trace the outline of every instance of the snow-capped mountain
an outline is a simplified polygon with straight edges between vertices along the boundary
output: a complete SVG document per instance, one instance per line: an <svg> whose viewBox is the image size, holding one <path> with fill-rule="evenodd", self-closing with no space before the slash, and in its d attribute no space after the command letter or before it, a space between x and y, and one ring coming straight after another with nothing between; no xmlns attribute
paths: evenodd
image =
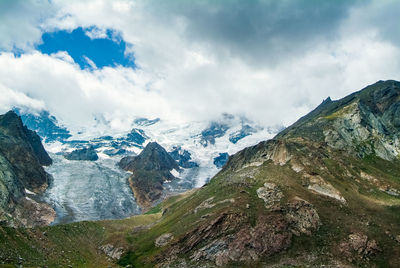
<svg viewBox="0 0 400 268"><path fill-rule="evenodd" d="M46 111L35 113L25 113L20 109L15 109L20 115L25 125L37 132L43 140L46 150L51 153L56 163L47 169L54 179L45 196L46 201L50 202L55 208L58 214L58 222L124 217L130 214L137 214L140 210L136 205L134 199L126 196L130 191L127 183L128 173L118 169L115 165L123 156L134 156L140 153L147 144L154 141L161 145L180 166L180 173L174 175L180 179L164 183L164 196L176 192L180 192L203 185L222 168L229 156L244 148L273 137L280 128L263 128L242 117L226 114L210 122L191 122L182 125L160 119L137 118L132 122L130 131L123 133L108 132L111 134L96 136L96 133L88 133L84 131L72 131L58 122L56 118ZM67 160L67 154L90 148L99 156L92 158L93 162ZM110 207L114 207L112 214L108 213ZM102 128L98 133L106 133ZM132 209L126 209L128 203ZM115 194L121 191L121 195Z"/></svg>

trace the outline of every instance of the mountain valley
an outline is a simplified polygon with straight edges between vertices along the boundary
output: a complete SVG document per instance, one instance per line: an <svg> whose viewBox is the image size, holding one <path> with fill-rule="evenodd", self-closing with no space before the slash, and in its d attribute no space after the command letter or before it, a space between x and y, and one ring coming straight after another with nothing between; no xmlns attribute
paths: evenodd
<svg viewBox="0 0 400 268"><path fill-rule="evenodd" d="M103 267L112 266L137 267L400 267L400 125L398 121L400 110L400 81L380 81L335 102L328 98L314 110L272 138L264 137L263 141L235 152L216 149L223 138L231 149L245 139L260 137L249 128L240 125L230 132L226 127L212 123L195 138L198 143L167 143L168 134L153 140L154 127L163 121L139 121L143 129L118 139L105 137L80 142L72 140L46 144L57 170L52 172L52 165L44 169L54 176L66 172L95 169L96 165L108 166L108 173L101 167L98 173L82 174L96 180L96 174L102 173L111 180L97 184L94 199L97 195L108 196L98 186L120 180L119 184L108 189L114 189L109 195L120 195L118 200L128 209L114 216L93 216L98 221L80 221L88 218L76 217L73 223L29 228L15 228L4 224L0 226L0 260L3 264L31 266L68 266ZM92 145L99 156L97 161L66 160L65 153L82 147ZM129 138L131 145L119 148L131 153L108 157L104 154L116 140L121 144L126 144ZM50 162L37 145L37 138L30 152L41 152L42 166ZM212 179L202 178L197 180L196 174L213 175L210 170L218 171L214 161L222 168ZM26 186L28 190L39 193L40 185ZM103 212L116 208L115 203L109 202ZM132 216L140 211L139 206L144 207L145 214ZM67 170L63 170L63 160L71 164ZM53 192L50 185L48 192L57 195L58 191ZM220 159L227 159L226 163L219 164ZM89 188L91 183L79 187ZM247 136L237 140L238 135ZM79 184L78 175L74 184ZM186 182L188 186L177 186ZM133 191L131 196L128 182Z"/></svg>

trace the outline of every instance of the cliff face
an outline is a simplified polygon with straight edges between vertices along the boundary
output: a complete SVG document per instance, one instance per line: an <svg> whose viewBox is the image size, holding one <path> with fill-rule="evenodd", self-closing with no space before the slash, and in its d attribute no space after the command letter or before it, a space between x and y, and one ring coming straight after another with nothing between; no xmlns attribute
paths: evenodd
<svg viewBox="0 0 400 268"><path fill-rule="evenodd" d="M163 189L163 184L165 181L175 179L175 177L171 174L171 170L175 169L176 171L180 170L178 164L168 153L165 149L155 142L150 142L139 155L135 157L129 156L121 159L119 166L125 170L132 172L129 182L138 204L145 210L146 210L152 206L153 202L161 198Z"/></svg>
<svg viewBox="0 0 400 268"><path fill-rule="evenodd" d="M52 164L51 159L41 144L40 137L34 132L23 126L21 119L12 111L0 116L0 220L7 224L29 226L48 224L55 215L54 211L47 205L36 201L26 196L25 188L33 193L41 193L46 189L49 183L50 177L45 171L42 166Z"/></svg>

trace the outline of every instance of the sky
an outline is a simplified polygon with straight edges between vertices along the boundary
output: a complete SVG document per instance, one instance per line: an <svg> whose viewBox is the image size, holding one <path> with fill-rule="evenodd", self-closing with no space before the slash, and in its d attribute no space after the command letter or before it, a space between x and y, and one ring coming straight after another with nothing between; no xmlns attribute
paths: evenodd
<svg viewBox="0 0 400 268"><path fill-rule="evenodd" d="M105 122L114 130L127 130L135 117L159 118L176 123L212 120L225 113L243 116L263 126L288 125L314 108L329 96L338 99L377 81L391 79L400 80L400 29L397 17L400 11L400 1L357 0L353 1L285 0L199 0L195 1L175 0L70 0L0 0L0 113L16 106L35 111L46 109L67 126L83 127Z"/></svg>

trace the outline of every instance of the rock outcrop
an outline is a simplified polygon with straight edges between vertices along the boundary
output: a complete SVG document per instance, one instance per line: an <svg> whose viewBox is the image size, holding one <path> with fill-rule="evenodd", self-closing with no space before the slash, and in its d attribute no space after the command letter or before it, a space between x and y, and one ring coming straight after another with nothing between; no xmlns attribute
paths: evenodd
<svg viewBox="0 0 400 268"><path fill-rule="evenodd" d="M17 226L25 226L29 227L39 225L46 225L53 221L55 216L55 212L50 206L26 197L26 189L33 193L41 193L47 188L50 181L50 175L46 173L42 166L51 164L52 160L46 152L41 143L39 136L34 132L28 129L23 125L20 117L15 113L11 111L0 116L0 221L6 224Z"/></svg>
<svg viewBox="0 0 400 268"><path fill-rule="evenodd" d="M178 171L179 169L178 163L174 160L162 146L155 142L150 142L139 155L134 157L130 156L122 158L118 165L123 169L132 172L132 174L129 179L129 183L138 204L145 210L149 209L153 203L155 201L161 198L163 190L163 183L175 179L174 175L171 174L172 169Z"/></svg>
<svg viewBox="0 0 400 268"><path fill-rule="evenodd" d="M339 251L346 257L348 261L353 262L356 258L363 259L367 259L372 257L380 251L380 250L376 241L369 239L367 235L359 233L351 233L339 246Z"/></svg>
<svg viewBox="0 0 400 268"><path fill-rule="evenodd" d="M80 148L82 149L77 149L71 152L64 155L65 158L69 160L79 160L94 161L98 160L98 156L95 150L92 146L88 146L90 147Z"/></svg>
<svg viewBox="0 0 400 268"><path fill-rule="evenodd" d="M227 153L218 153L220 154L216 157L215 157L213 162L216 167L218 168L222 168L227 162L229 158L229 154Z"/></svg>

